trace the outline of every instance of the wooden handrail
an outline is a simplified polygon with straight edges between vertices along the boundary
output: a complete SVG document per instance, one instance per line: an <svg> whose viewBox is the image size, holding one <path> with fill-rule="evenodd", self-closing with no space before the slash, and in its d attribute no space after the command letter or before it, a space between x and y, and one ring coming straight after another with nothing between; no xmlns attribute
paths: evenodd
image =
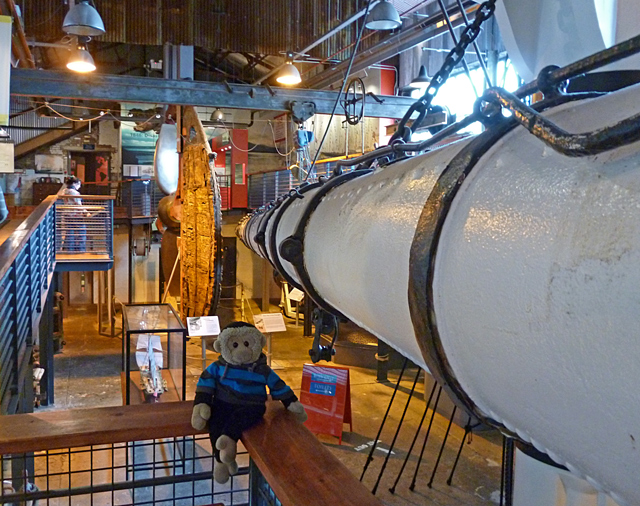
<svg viewBox="0 0 640 506"><path fill-rule="evenodd" d="M30 237L55 203L57 198L55 194L44 199L35 209L16 229L0 246L0 279L2 279L14 261L18 254L22 251Z"/></svg>
<svg viewBox="0 0 640 506"><path fill-rule="evenodd" d="M366 489L349 470L277 401L268 403L264 421L244 433L242 440L254 461L284 506L322 506L338 504L344 506L384 506L381 502ZM147 404L115 407L80 409L0 416L0 454L11 454L113 443L186 436L206 432L193 429L189 423L193 404L189 401L182 402Z"/></svg>
<svg viewBox="0 0 640 506"><path fill-rule="evenodd" d="M64 199L72 199L79 198L85 200L115 200L115 197L110 195L87 195L83 194L77 195L64 195L58 194L56 197Z"/></svg>
<svg viewBox="0 0 640 506"><path fill-rule="evenodd" d="M352 506L383 506L382 502L375 497L324 445L289 413L280 402L270 402L263 422L244 432L242 440L254 461L282 504L286 506L324 506L329 505Z"/></svg>

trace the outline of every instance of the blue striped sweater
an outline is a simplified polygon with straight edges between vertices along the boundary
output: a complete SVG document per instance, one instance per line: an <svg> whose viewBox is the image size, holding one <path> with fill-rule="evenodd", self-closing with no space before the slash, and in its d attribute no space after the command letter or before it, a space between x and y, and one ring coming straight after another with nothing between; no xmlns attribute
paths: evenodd
<svg viewBox="0 0 640 506"><path fill-rule="evenodd" d="M297 401L297 397L293 392L267 364L265 355L261 354L256 362L244 365L231 365L221 357L215 362L209 365L199 378L196 388L195 404L204 403L211 404L214 398L221 401L233 404L253 404L257 405L264 404L267 399L267 385L273 399L282 401L287 408L290 403Z"/></svg>

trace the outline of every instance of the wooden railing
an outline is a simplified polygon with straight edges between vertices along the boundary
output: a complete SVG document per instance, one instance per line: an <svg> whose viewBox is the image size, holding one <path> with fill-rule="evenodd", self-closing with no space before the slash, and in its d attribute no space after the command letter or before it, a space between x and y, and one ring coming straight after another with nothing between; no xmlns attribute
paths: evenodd
<svg viewBox="0 0 640 506"><path fill-rule="evenodd" d="M242 440L249 453L253 465L260 473L283 506L341 505L346 506L382 506L381 502L370 493L349 470L278 402L269 402L264 421L244 433ZM190 426L192 402L175 402L116 407L69 410L5 416L0 416L0 454L4 460L12 455L87 447L92 451L98 445L194 436L199 433ZM8 497L3 502L49 497L43 487L50 480L33 478L40 490L37 494ZM249 504L266 504L259 501L253 488L257 481L250 477ZM137 486L134 474L126 486L132 489ZM51 490L51 497L64 497L59 490ZM145 479L144 487L152 487L154 479ZM99 490L104 494L105 486L100 485Z"/></svg>

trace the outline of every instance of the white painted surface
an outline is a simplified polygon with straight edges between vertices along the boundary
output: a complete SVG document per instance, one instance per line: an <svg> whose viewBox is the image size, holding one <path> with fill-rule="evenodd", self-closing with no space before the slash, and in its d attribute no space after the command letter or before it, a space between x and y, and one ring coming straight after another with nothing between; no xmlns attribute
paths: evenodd
<svg viewBox="0 0 640 506"><path fill-rule="evenodd" d="M515 456L514 489L513 506L617 506L616 502L594 488L585 480L581 479L566 471L541 463L516 449Z"/></svg>
<svg viewBox="0 0 640 506"><path fill-rule="evenodd" d="M167 195L171 194L177 191L179 175L179 156L177 150L177 124L163 124L159 133L154 158L154 171L156 180L161 190Z"/></svg>
<svg viewBox="0 0 640 506"><path fill-rule="evenodd" d="M414 333L407 302L409 276L409 252L420 214L438 176L463 143L458 143L430 154L428 165L422 159L414 158L357 178L331 190L311 217L305 238L305 262L316 289L327 302L348 316L354 322L372 333L425 369L425 364Z"/></svg>
<svg viewBox="0 0 640 506"><path fill-rule="evenodd" d="M444 225L437 254L434 286L436 319L443 346L457 380L481 410L545 452L600 491L608 491L620 505L640 505L640 429L640 185L640 143L591 157L573 158L561 156L520 127L494 145L465 180ZM464 141L358 178L331 191L312 215L305 238L305 263L315 287L328 303L420 365L424 363L411 324L407 296L410 247L422 208L439 174L462 147ZM583 132L608 125L640 112L640 86L587 102L565 105L549 115L569 132ZM297 200L284 215L278 230L278 244L293 232L308 200ZM296 278L290 264L282 262L289 273Z"/></svg>
<svg viewBox="0 0 640 506"><path fill-rule="evenodd" d="M593 157L577 158L562 157L520 127L494 146L464 182L445 223L436 261L435 312L446 355L460 384L481 410L602 490L615 492L619 504L640 504L640 424L640 268L640 159L638 143ZM602 127L639 112L638 87L586 103L566 106L550 115L564 128L573 133Z"/></svg>
<svg viewBox="0 0 640 506"><path fill-rule="evenodd" d="M640 24L640 3L636 0L503 0L496 3L496 17L506 49L520 76L526 81L533 81L541 69L549 65L557 65L562 67L638 35L638 28ZM639 69L640 64L640 55L635 55L599 70Z"/></svg>

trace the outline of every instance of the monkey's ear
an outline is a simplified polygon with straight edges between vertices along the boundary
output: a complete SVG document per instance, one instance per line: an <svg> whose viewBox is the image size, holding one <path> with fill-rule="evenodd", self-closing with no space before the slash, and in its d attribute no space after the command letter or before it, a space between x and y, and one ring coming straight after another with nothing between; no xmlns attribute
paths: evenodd
<svg viewBox="0 0 640 506"><path fill-rule="evenodd" d="M214 341L213 346L214 350L219 353L221 353L222 345L221 338L219 337Z"/></svg>
<svg viewBox="0 0 640 506"><path fill-rule="evenodd" d="M267 343L267 339L265 335L263 334L261 334L261 348L263 348L265 347Z"/></svg>

